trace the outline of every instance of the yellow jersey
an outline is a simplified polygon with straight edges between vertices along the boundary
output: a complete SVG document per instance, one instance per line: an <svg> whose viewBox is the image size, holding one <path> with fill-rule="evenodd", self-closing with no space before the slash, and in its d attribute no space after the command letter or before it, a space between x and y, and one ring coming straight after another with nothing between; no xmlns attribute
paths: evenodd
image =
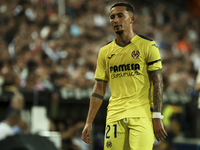
<svg viewBox="0 0 200 150"><path fill-rule="evenodd" d="M151 118L152 114L150 110L151 104L151 97L152 93L151 84L149 78L148 71L153 71L162 69L162 65L159 51L158 47L154 41L140 35L135 35L128 44L124 45L119 45L115 39L100 49L97 61L97 67L95 73L95 79L97 80L110 81L110 87L111 95L107 109L107 123L119 120L124 118L135 117L147 117Z"/></svg>

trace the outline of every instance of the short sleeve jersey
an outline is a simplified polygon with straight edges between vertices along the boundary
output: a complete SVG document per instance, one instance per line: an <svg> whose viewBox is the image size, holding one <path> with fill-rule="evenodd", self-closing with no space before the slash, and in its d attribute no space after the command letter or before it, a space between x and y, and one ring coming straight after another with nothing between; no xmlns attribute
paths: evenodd
<svg viewBox="0 0 200 150"><path fill-rule="evenodd" d="M95 79L97 80L110 81L110 87L111 95L107 109L107 123L125 118L132 117L148 117L150 118L152 114L150 110L151 104L150 105L151 93L151 85L148 74L148 71L153 71L162 69L161 59L158 47L154 41L140 35L135 35L127 45L120 45L114 40L100 49L97 62L97 66L95 74Z"/></svg>

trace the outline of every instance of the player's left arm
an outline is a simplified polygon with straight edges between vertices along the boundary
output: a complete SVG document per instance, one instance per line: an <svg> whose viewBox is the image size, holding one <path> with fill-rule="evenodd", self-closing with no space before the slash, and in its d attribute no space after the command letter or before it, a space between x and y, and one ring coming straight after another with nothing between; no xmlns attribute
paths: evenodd
<svg viewBox="0 0 200 150"><path fill-rule="evenodd" d="M153 123L153 127L155 136L158 141L162 141L165 137L166 139L167 134L165 130L160 116L158 115L161 115L162 106L163 96L163 84L162 73L162 69L154 71L149 71L149 74L150 80L153 84L153 101L154 105L153 112L155 115L154 114L152 119Z"/></svg>

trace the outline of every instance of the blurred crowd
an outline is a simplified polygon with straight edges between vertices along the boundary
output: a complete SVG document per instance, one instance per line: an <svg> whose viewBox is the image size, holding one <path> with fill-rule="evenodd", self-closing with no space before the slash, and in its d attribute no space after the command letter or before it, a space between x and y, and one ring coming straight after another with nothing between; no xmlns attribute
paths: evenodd
<svg viewBox="0 0 200 150"><path fill-rule="evenodd" d="M84 89L91 88L95 84L94 75L96 67L96 62L99 49L107 43L115 38L115 34L113 31L109 21L109 10L111 5L119 0L0 0L0 86L4 91L9 90L15 93L23 89L27 90L48 91L58 91L62 88L72 90L77 88ZM179 0L152 0L130 1L135 7L135 14L136 20L133 26L134 31L139 34L155 40L160 50L163 66L164 91L172 91L180 94L185 93L191 94L194 88L197 72L200 66L200 9L200 4L198 0L183 1ZM62 130L66 129L62 136L67 138L71 135L74 135L75 130L67 130L66 123L53 122L54 130ZM172 122L168 125L169 129L174 122L175 125L177 120L172 117ZM79 129L84 125L77 122L77 128ZM181 130L176 128L171 130Z"/></svg>
<svg viewBox="0 0 200 150"><path fill-rule="evenodd" d="M108 42L114 39L115 37L109 22L109 8L117 0L57 0L18 0L14 1L10 0L1 0L0 5L0 71L0 85L3 87L12 85L17 88L42 91L47 90L54 91L60 88L64 88L73 89L78 88L85 89L94 86L94 74L96 66L97 55L100 48ZM163 71L165 90L175 91L179 93L186 93L189 86L193 88L197 71L200 65L199 54L200 49L199 40L200 24L198 11L195 13L195 0L191 1L164 1L160 2L156 1L152 2L147 0L133 3L136 9L135 16L136 20L133 26L134 30L137 34L143 35L155 40L160 50L163 63Z"/></svg>

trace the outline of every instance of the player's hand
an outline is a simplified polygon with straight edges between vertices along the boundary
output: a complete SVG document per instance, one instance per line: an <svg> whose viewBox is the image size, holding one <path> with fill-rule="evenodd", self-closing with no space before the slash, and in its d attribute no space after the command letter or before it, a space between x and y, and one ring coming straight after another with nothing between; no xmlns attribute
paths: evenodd
<svg viewBox="0 0 200 150"><path fill-rule="evenodd" d="M161 119L159 118L153 118L152 121L153 119L153 124L154 134L157 140L157 141L161 141L165 139L167 135L167 134L165 130Z"/></svg>
<svg viewBox="0 0 200 150"><path fill-rule="evenodd" d="M90 134L90 133L92 129L92 124L86 123L84 128L82 132L82 139L85 143L89 143L90 144L91 143Z"/></svg>

